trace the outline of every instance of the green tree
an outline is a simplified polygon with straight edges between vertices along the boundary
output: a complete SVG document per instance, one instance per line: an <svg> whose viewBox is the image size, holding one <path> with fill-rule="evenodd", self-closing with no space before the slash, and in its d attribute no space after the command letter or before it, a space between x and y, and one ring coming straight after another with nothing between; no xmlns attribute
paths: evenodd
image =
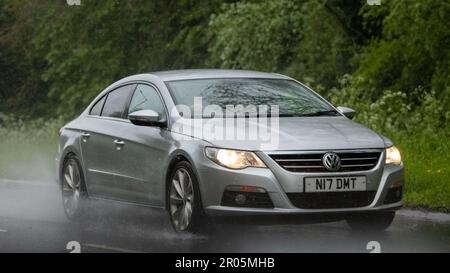
<svg viewBox="0 0 450 273"><path fill-rule="evenodd" d="M240 2L231 4L224 4L219 14L212 16L209 31L211 39L209 49L211 53L211 61L213 65L226 68L257 69L267 71L281 71L286 65L290 63L294 54L293 50L298 42L301 38L301 24L302 19L299 5L292 1L281 0L283 1Z"/></svg>
<svg viewBox="0 0 450 273"><path fill-rule="evenodd" d="M35 32L35 20L40 12L45 12L41 5L37 5L32 9L27 9L27 2L22 0L4 0L0 2L0 107L0 111L23 113L29 109L40 109L43 113L47 108L45 100L47 95L38 91L46 89L45 84L40 79L39 73L44 61L34 51L30 41Z"/></svg>
<svg viewBox="0 0 450 273"><path fill-rule="evenodd" d="M382 34L380 38L374 39L364 50L355 75L366 80L359 84L375 92L368 94L372 99L377 98L382 90L389 89L403 90L408 94L411 101L418 103L419 96L412 93L420 85L426 91L434 90L438 96L448 97L450 78L450 38L448 18L450 18L450 2L438 0L408 1L394 1L383 1L384 8L380 9L378 13L384 14ZM376 6L374 10L366 9L364 15L369 22L376 14Z"/></svg>
<svg viewBox="0 0 450 273"><path fill-rule="evenodd" d="M212 17L209 30L211 41L209 49L211 53L211 60L214 65L225 68L238 68L281 72L293 76L317 87L329 88L337 84L338 78L352 69L349 60L358 50L357 44L350 34L351 24L339 20L348 20L347 17L335 16L330 10L341 11L334 3L314 1L292 1L288 0L276 1L248 1L244 1L234 4L227 4L223 5L220 13Z"/></svg>
<svg viewBox="0 0 450 273"><path fill-rule="evenodd" d="M6 0L7 4L0 6L2 11L11 11L7 17L2 13L0 29L4 30L0 36L0 46L8 49L8 58L2 57L0 64L8 68L1 71L6 74L0 85L7 86L17 82L17 86L3 89L1 105L9 105L12 111L25 109L34 114L61 114L72 116L80 112L95 95L112 82L128 75L158 70L203 67L207 59L206 27L211 13L218 7L217 1L195 1L191 0L173 1L117 1L113 0L105 1L83 0L81 6L69 6L63 1L59 2L43 1L35 2ZM20 69L16 79L10 76L16 69Z"/></svg>

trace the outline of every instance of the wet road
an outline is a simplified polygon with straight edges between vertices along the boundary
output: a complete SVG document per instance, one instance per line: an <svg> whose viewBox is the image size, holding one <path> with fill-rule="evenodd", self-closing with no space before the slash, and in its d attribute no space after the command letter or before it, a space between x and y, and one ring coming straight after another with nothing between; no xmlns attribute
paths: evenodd
<svg viewBox="0 0 450 273"><path fill-rule="evenodd" d="M0 179L0 252L70 252L65 248L70 241L80 242L82 252L369 252L366 247L369 241L379 241L382 252L450 252L450 215L428 215L428 219L422 215L409 211L401 211L390 228L383 233L353 233L343 221L323 224L283 225L251 225L225 224L215 225L212 231L206 235L178 235L172 231L164 213L157 210L105 201L95 201L90 205L92 213L88 220L78 224L74 224L67 221L62 210L60 195L57 186L48 183L6 181Z"/></svg>

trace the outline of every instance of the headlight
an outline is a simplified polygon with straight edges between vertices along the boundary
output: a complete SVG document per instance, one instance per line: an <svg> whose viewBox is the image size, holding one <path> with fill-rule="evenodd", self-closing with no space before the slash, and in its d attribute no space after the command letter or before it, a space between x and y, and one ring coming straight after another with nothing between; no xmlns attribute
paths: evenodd
<svg viewBox="0 0 450 273"><path fill-rule="evenodd" d="M386 159L385 164L401 165L401 158L400 151L394 146L391 147L386 149Z"/></svg>
<svg viewBox="0 0 450 273"><path fill-rule="evenodd" d="M255 167L266 168L266 166L256 154L252 152L234 150L222 149L207 147L206 150L206 156L213 161L218 164L225 167L232 169L243 169L249 167Z"/></svg>

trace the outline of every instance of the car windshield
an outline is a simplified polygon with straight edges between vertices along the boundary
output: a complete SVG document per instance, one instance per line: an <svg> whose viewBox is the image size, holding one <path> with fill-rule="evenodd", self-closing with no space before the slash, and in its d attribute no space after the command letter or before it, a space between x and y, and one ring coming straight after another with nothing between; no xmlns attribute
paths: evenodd
<svg viewBox="0 0 450 273"><path fill-rule="evenodd" d="M279 107L279 117L338 115L338 113L324 100L300 84L292 80L276 79L254 79L232 78L221 78L219 79L199 79L170 81L166 83L173 98L177 106L183 106L191 112L187 114L182 110L183 117L198 118L212 118L211 114L205 114L205 111L194 111L194 101L200 101L203 109L208 106L212 106L223 111L223 115L229 116L229 112L225 111L230 106L235 107L235 116L253 116L258 115L261 106L268 106L264 109L273 109L275 105ZM239 109L238 105L244 106ZM243 110L245 113L238 112Z"/></svg>

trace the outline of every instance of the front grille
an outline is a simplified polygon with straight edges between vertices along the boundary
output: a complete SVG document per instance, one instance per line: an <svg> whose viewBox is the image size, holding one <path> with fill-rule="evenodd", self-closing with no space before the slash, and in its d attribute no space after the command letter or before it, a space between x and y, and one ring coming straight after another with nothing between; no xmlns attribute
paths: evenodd
<svg viewBox="0 0 450 273"><path fill-rule="evenodd" d="M269 156L274 160L283 168L291 172L312 173L330 172L323 166L322 159L326 152L322 153L302 154L273 154ZM341 168L336 172L346 172L365 171L373 169L377 164L381 155L381 152L335 152L341 158Z"/></svg>
<svg viewBox="0 0 450 273"><path fill-rule="evenodd" d="M287 193L290 200L293 205L299 208L306 209L330 209L347 208L351 208L362 207L370 205L374 199L376 192L374 191L361 191L357 192L336 192L314 193Z"/></svg>
<svg viewBox="0 0 450 273"><path fill-rule="evenodd" d="M273 203L267 192L262 193L258 192L248 192L228 191L224 191L222 198L221 205L224 206L238 207L257 208L274 208ZM241 195L245 196L245 203L241 204L236 203L235 199L237 195Z"/></svg>

